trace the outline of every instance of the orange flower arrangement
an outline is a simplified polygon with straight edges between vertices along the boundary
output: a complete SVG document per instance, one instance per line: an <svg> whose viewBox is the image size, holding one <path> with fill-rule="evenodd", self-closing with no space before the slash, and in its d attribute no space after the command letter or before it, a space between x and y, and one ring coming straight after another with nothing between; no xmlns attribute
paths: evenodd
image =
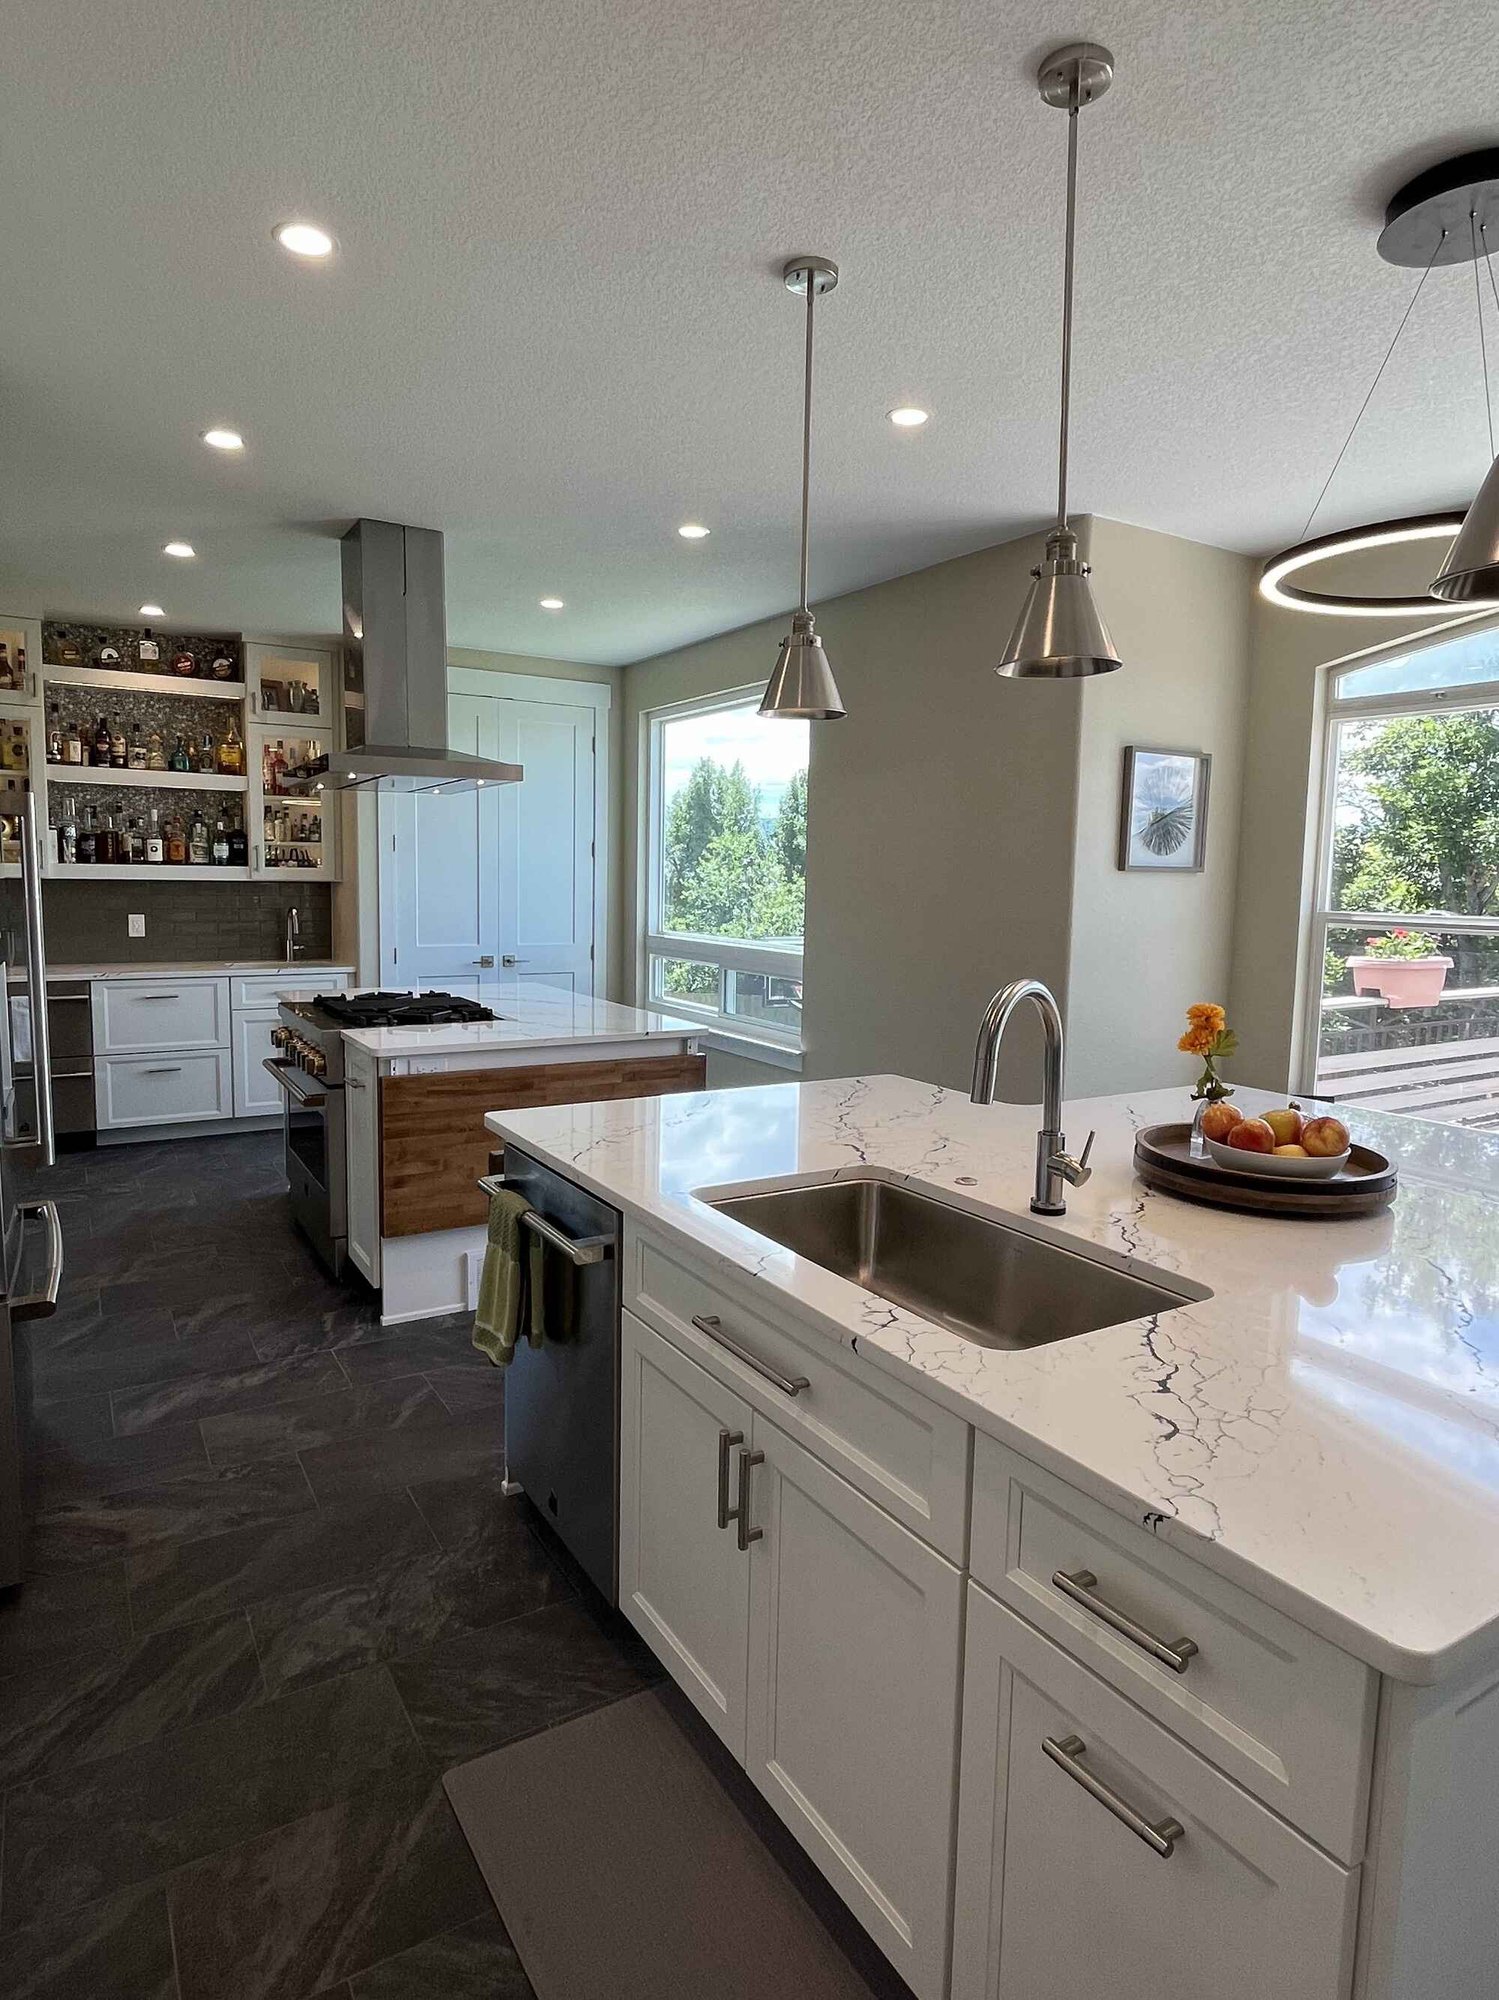
<svg viewBox="0 0 1499 2000"><path fill-rule="evenodd" d="M1194 1097L1214 1099L1229 1095L1229 1088L1219 1077L1215 1066L1218 1060L1231 1056L1237 1048L1237 1036L1228 1026L1225 1008L1215 1003L1195 1003L1187 1008L1188 1026L1176 1045L1181 1052L1201 1057L1203 1069L1193 1093Z"/></svg>

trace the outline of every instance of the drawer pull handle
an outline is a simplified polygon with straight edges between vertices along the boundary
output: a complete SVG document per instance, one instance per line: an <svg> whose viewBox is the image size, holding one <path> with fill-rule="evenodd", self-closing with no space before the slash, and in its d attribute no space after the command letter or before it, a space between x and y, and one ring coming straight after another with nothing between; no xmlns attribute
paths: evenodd
<svg viewBox="0 0 1499 2000"><path fill-rule="evenodd" d="M764 1463L765 1455L763 1451L749 1451L741 1448L738 1466L738 1504L735 1513L737 1549L745 1553L752 1543L763 1538L763 1528L748 1528L750 1474L752 1467Z"/></svg>
<svg viewBox="0 0 1499 2000"><path fill-rule="evenodd" d="M729 1508L729 1456L731 1449L744 1443L743 1433L720 1428L719 1436L717 1486L717 1525L720 1530L726 1529L731 1521L738 1518L739 1508Z"/></svg>
<svg viewBox="0 0 1499 2000"><path fill-rule="evenodd" d="M1078 1735L1072 1734L1060 1740L1050 1737L1043 1738L1041 1747L1047 1756L1160 1857L1171 1858L1177 1842L1185 1837L1185 1828L1172 1817L1151 1822L1084 1767L1079 1761L1086 1751L1086 1744Z"/></svg>
<svg viewBox="0 0 1499 2000"><path fill-rule="evenodd" d="M762 1378L789 1397L794 1397L811 1387L810 1379L804 1376L786 1376L750 1352L724 1331L718 1315L693 1315L691 1324Z"/></svg>
<svg viewBox="0 0 1499 2000"><path fill-rule="evenodd" d="M1185 1673L1191 1658L1199 1652L1197 1644L1185 1636L1170 1642L1162 1640L1096 1595L1098 1579L1090 1570L1080 1569L1072 1572L1054 1571L1051 1581L1057 1589L1157 1660L1178 1674Z"/></svg>
<svg viewBox="0 0 1499 2000"><path fill-rule="evenodd" d="M142 1073L149 1076L180 1073L184 1065L175 1065L157 1066L145 1068Z"/></svg>
<svg viewBox="0 0 1499 2000"><path fill-rule="evenodd" d="M150 993L137 996L144 1001L160 1001L177 1000L181 998L180 993Z"/></svg>

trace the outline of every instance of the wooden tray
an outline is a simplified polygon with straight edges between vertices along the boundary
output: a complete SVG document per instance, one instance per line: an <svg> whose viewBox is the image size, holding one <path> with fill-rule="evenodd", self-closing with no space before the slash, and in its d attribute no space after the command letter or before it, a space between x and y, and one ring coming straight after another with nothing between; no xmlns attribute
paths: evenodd
<svg viewBox="0 0 1499 2000"><path fill-rule="evenodd" d="M1397 1170L1388 1158L1370 1147L1354 1144L1347 1165L1336 1174L1322 1179L1283 1179L1220 1167L1209 1155L1194 1158L1190 1152L1191 1126L1182 1123L1156 1125L1137 1132L1134 1153L1135 1169L1147 1186L1180 1198L1251 1213L1331 1220L1365 1217L1380 1212L1392 1202L1397 1191Z"/></svg>

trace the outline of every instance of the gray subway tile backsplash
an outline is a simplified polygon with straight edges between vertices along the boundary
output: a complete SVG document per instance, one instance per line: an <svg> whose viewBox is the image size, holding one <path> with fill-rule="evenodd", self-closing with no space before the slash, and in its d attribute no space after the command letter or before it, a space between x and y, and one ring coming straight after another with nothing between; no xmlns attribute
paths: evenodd
<svg viewBox="0 0 1499 2000"><path fill-rule="evenodd" d="M122 961L149 964L205 959L277 959L282 957L287 909L298 908L303 958L328 959L332 951L331 886L325 883L289 884L203 884L178 882L54 881L45 882L43 896L48 960L54 964ZM128 915L144 914L146 935L138 939L128 936Z"/></svg>

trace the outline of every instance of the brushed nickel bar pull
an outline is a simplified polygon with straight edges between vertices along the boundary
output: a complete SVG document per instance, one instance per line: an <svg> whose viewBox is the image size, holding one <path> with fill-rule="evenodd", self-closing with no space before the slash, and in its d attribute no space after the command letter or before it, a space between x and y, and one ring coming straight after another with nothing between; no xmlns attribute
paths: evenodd
<svg viewBox="0 0 1499 2000"><path fill-rule="evenodd" d="M720 1530L726 1529L731 1521L739 1518L739 1508L729 1508L729 1456L731 1449L744 1443L743 1433L720 1428L719 1435L717 1489L717 1525Z"/></svg>
<svg viewBox="0 0 1499 2000"><path fill-rule="evenodd" d="M745 1348L724 1331L718 1315L693 1315L691 1324L758 1375L787 1396L794 1397L811 1386L810 1379L804 1376L791 1377L783 1374Z"/></svg>
<svg viewBox="0 0 1499 2000"><path fill-rule="evenodd" d="M1185 1830L1180 1823L1168 1817L1152 1823L1085 1768L1079 1761L1087 1748L1082 1738L1072 1734L1060 1740L1050 1737L1043 1738L1041 1747L1046 1755L1161 1858L1170 1858L1177 1842L1185 1837Z"/></svg>
<svg viewBox="0 0 1499 2000"><path fill-rule="evenodd" d="M764 1462L765 1454L760 1451L748 1451L741 1448L738 1465L738 1505L735 1513L737 1548L746 1553L751 1543L763 1538L763 1528L748 1529L749 1489L751 1468Z"/></svg>
<svg viewBox="0 0 1499 2000"><path fill-rule="evenodd" d="M1167 1643L1095 1594L1098 1582L1096 1575L1088 1569L1066 1572L1059 1569L1053 1572L1051 1583L1068 1597L1177 1674L1184 1674L1192 1657L1200 1651L1195 1641L1183 1637Z"/></svg>
<svg viewBox="0 0 1499 2000"><path fill-rule="evenodd" d="M614 1237L601 1236L578 1239L571 1238L535 1211L530 1209L520 1217L521 1226L538 1236L546 1243L557 1250L574 1265L580 1267L598 1264L614 1252ZM477 1187L491 1197L509 1184L500 1176L482 1176L477 1179Z"/></svg>

